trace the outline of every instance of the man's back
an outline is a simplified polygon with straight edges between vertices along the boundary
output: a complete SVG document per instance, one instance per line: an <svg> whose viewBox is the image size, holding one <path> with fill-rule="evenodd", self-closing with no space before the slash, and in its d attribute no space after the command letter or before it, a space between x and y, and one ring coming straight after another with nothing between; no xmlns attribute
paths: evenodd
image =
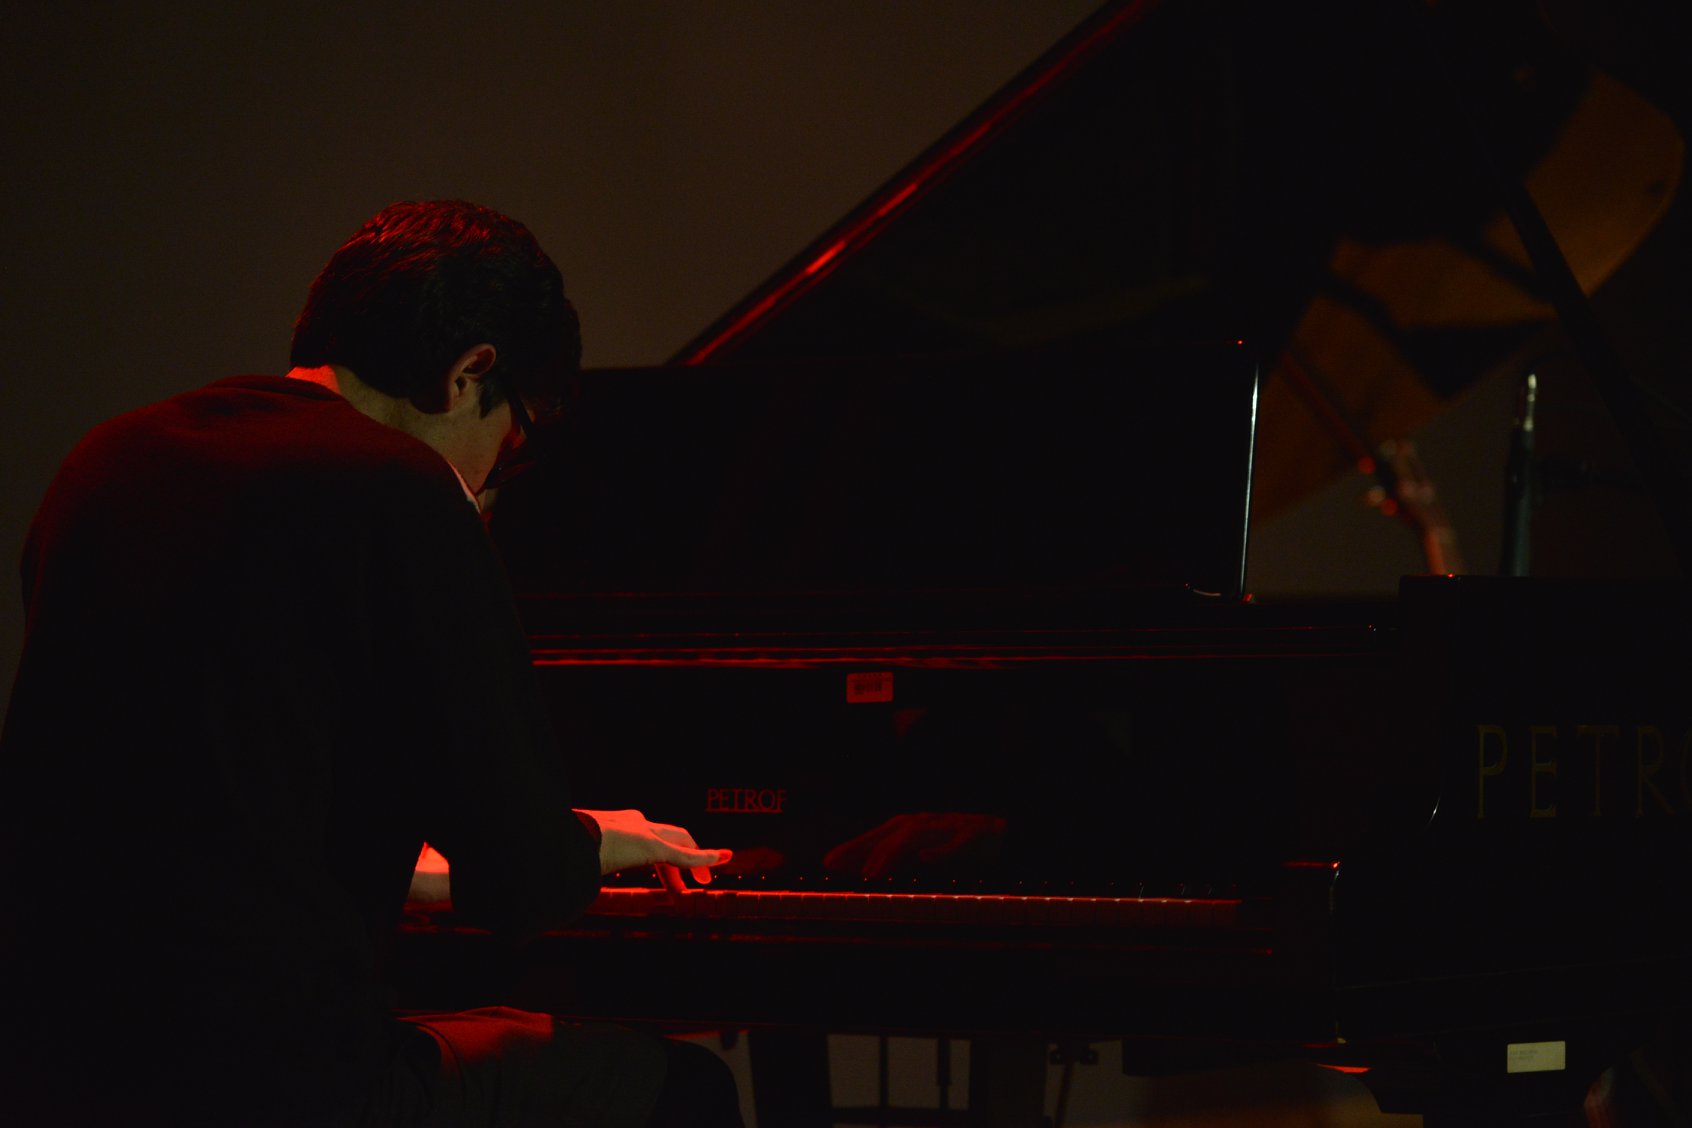
<svg viewBox="0 0 1692 1128"><path fill-rule="evenodd" d="M333 392L295 380L256 377L223 382L117 419L93 432L66 461L33 526L23 565L30 628L0 754L0 867L12 918L0 938L5 994L31 1017L7 1027L25 1044L1 1049L45 1090L64 1097L63 1087L183 1100L295 1118L304 1110L353 1110L394 1047L380 977L380 938L392 929L422 837L452 849L457 895L492 924L525 931L567 914L592 895L598 869L591 840L571 817L551 763L552 741L526 690L526 656L500 571L452 469L422 443L364 417ZM482 748L496 748L498 782L490 782ZM510 810L515 776L529 810Z"/></svg>

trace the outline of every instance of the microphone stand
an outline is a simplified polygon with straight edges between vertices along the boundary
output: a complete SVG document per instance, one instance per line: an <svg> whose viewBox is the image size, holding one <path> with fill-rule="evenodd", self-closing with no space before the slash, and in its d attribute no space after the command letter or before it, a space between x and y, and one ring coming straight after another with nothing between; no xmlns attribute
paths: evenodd
<svg viewBox="0 0 1692 1128"><path fill-rule="evenodd" d="M1530 368L1524 375L1518 391L1517 406L1506 468L1506 485L1502 528L1503 532L1499 571L1501 576L1527 576L1530 570L1532 514L1537 503L1537 471L1534 458L1534 438L1538 375Z"/></svg>
<svg viewBox="0 0 1692 1128"><path fill-rule="evenodd" d="M1486 129L1469 107L1474 104L1472 66L1451 44L1440 45L1431 6L1411 1L1401 9L1413 18L1405 26L1407 44L1421 51L1431 93L1443 99L1449 119L1466 127L1473 150L1493 176L1505 211L1522 243L1535 274L1557 312L1575 352L1590 375L1641 471L1645 491L1654 501L1682 571L1692 575L1692 509L1687 508L1688 486L1655 426L1638 386L1633 382L1532 197L1519 180L1503 172Z"/></svg>

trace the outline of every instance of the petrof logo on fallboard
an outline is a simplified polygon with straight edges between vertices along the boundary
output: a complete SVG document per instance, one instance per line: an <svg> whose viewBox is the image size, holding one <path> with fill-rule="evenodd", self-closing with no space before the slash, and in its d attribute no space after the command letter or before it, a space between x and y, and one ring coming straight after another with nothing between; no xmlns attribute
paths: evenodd
<svg viewBox="0 0 1692 1128"><path fill-rule="evenodd" d="M706 812L714 813L779 814L784 809L787 792L786 788L708 787L706 791Z"/></svg>

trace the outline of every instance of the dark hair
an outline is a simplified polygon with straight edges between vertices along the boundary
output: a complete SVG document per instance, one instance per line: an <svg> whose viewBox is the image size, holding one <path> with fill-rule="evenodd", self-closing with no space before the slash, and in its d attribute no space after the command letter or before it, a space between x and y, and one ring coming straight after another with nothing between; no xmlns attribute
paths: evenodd
<svg viewBox="0 0 1692 1128"><path fill-rule="evenodd" d="M580 365L579 318L566 296L559 271L523 224L489 209L461 200L399 202L384 207L337 250L312 285L294 330L289 363L300 368L336 363L350 369L364 382L391 396L410 398L424 393L466 349L483 342L493 344L497 354L490 378L482 381L481 408L484 414L514 392L547 416L560 411Z"/></svg>

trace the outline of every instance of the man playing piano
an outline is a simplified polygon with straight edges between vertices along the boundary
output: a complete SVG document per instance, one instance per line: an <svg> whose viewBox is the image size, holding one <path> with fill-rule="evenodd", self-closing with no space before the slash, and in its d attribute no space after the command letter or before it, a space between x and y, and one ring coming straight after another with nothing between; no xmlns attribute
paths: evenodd
<svg viewBox="0 0 1692 1128"><path fill-rule="evenodd" d="M6 1009L0 1103L23 1124L738 1124L733 1079L708 1051L628 1031L576 1028L507 1008L429 1017L392 1017L380 968L424 840L451 858L455 907L512 945L572 916L594 898L601 873L653 863L674 887L686 868L701 882L729 852L698 848L687 831L630 812L571 812L548 720L529 683L527 644L475 503L520 461L531 415L558 412L581 356L577 322L556 268L520 223L463 201L386 207L339 249L313 285L295 331L289 374L231 378L106 422L77 445L46 494L24 551L27 640L0 749L0 869L8 904L0 939Z"/></svg>

